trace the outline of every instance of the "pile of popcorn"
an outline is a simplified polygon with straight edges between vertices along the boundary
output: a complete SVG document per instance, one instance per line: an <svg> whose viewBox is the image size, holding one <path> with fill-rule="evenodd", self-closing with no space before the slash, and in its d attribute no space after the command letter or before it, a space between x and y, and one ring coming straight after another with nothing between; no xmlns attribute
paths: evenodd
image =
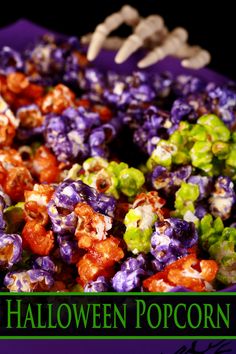
<svg viewBox="0 0 236 354"><path fill-rule="evenodd" d="M233 86L221 87L187 75L174 76L169 73L148 74L144 72L135 72L125 77L112 72L103 73L88 63L83 49L75 38L62 40L46 35L33 46L20 53L8 47L1 48L0 54L0 288L4 291L23 292L42 291L118 292L141 291L157 292L185 290L194 291L214 291L236 282L236 216L235 212L236 150L236 91Z"/></svg>

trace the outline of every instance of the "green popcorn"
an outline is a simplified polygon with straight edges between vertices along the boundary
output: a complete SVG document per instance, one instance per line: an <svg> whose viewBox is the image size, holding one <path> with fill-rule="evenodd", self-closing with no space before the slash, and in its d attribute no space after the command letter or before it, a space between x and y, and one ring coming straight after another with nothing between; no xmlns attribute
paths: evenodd
<svg viewBox="0 0 236 354"><path fill-rule="evenodd" d="M127 168L122 170L119 175L119 188L123 194L130 197L135 196L139 191L142 186L145 182L145 179L143 173L137 169L130 167L132 168Z"/></svg>
<svg viewBox="0 0 236 354"><path fill-rule="evenodd" d="M220 118L213 114L209 114L203 116L198 119L197 123L203 126L206 130L208 134L208 140L212 141L213 142L220 141L227 142L230 138L230 131L223 122Z"/></svg>
<svg viewBox="0 0 236 354"><path fill-rule="evenodd" d="M236 243L236 228L230 227L225 227L222 234L221 239L224 240L232 242L234 242L235 245Z"/></svg>
<svg viewBox="0 0 236 354"><path fill-rule="evenodd" d="M151 156L147 162L147 166L149 170L153 170L153 169L156 165L160 165L166 167L166 168L170 168L172 164L172 160L173 156L177 153L177 146L173 144L168 141L162 140L160 140L157 145Z"/></svg>
<svg viewBox="0 0 236 354"><path fill-rule="evenodd" d="M209 249L209 253L212 259L216 260L219 266L219 270L217 275L217 279L224 284L228 285L234 283L236 283L236 260L235 243L232 241L226 241L228 240L222 241L220 240L212 245Z"/></svg>
<svg viewBox="0 0 236 354"><path fill-rule="evenodd" d="M190 137L192 141L202 141L206 142L208 137L208 135L207 131L204 126L202 126L199 124L195 124L192 129L190 133Z"/></svg>
<svg viewBox="0 0 236 354"><path fill-rule="evenodd" d="M119 198L119 194L118 190L119 182L118 178L110 171L108 169L102 169L95 173L90 173L85 175L81 177L81 180L88 185L94 188L99 192L105 193L114 196L114 198L118 199Z"/></svg>
<svg viewBox="0 0 236 354"><path fill-rule="evenodd" d="M130 168L125 162L118 163L114 161L110 162L100 157L94 157L86 160L83 164L84 174L81 174L78 179L81 179L83 182L99 191L113 196L117 199L120 197L119 193L121 192L127 196L132 197L136 195L140 190L140 189L145 182L144 174L136 168Z"/></svg>
<svg viewBox="0 0 236 354"><path fill-rule="evenodd" d="M230 150L230 145L231 144L220 141L216 141L218 142L213 143L212 147L212 151L215 156L220 160L224 160L228 157Z"/></svg>
<svg viewBox="0 0 236 354"><path fill-rule="evenodd" d="M176 211L175 215L178 216L184 216L186 212L190 211L190 212L194 213L195 209L194 202L198 199L199 195L199 187L195 184L194 184L183 182L178 190L175 195L175 207Z"/></svg>
<svg viewBox="0 0 236 354"><path fill-rule="evenodd" d="M231 135L231 137L232 141L236 143L236 132L232 132Z"/></svg>
<svg viewBox="0 0 236 354"><path fill-rule="evenodd" d="M112 173L118 178L119 178L121 171L125 169L129 168L128 164L127 164L123 162L118 163L114 161L111 161L109 164L107 169Z"/></svg>
<svg viewBox="0 0 236 354"><path fill-rule="evenodd" d="M232 143L229 148L229 152L228 156L226 160L226 166L232 167L232 168L236 169L236 143Z"/></svg>
<svg viewBox="0 0 236 354"><path fill-rule="evenodd" d="M126 226L126 231L124 235L124 239L127 245L129 251L131 251L135 254L141 252L145 252L145 253L149 252L150 248L150 242L151 236L153 232L153 226L157 219L157 215L153 211L151 205L143 205L129 210L125 217L124 222Z"/></svg>
<svg viewBox="0 0 236 354"><path fill-rule="evenodd" d="M180 146L182 146L186 144L188 140L187 136L185 136L180 132L182 131L177 130L175 131L170 135L169 142L179 147Z"/></svg>
<svg viewBox="0 0 236 354"><path fill-rule="evenodd" d="M185 165L188 164L191 160L189 154L189 150L186 148L182 147L182 150L178 150L174 156L173 157L173 163L176 164L181 164Z"/></svg>
<svg viewBox="0 0 236 354"><path fill-rule="evenodd" d="M210 175L212 175L212 171L213 167L212 162L213 157L212 150L212 145L211 143L206 141L207 142L196 141L190 151L191 161L192 159L192 166L197 167L205 172Z"/></svg>
<svg viewBox="0 0 236 354"><path fill-rule="evenodd" d="M7 208L6 208L4 212L4 218L7 224L6 233L14 233L19 232L19 229L21 229L25 222L24 217L24 202L20 202L15 205Z"/></svg>
<svg viewBox="0 0 236 354"><path fill-rule="evenodd" d="M70 179L75 180L81 179L81 176L79 175L80 169L81 171L82 166L78 164L73 164L73 165L70 170L69 170L67 174L66 179Z"/></svg>
<svg viewBox="0 0 236 354"><path fill-rule="evenodd" d="M98 157L92 157L85 160L83 164L83 168L85 172L95 172L100 170L103 168L107 168L108 166L108 162L106 159L96 156Z"/></svg>
<svg viewBox="0 0 236 354"><path fill-rule="evenodd" d="M135 254L137 254L141 252L148 253L150 250L150 242L152 234L152 229L140 230L142 229L134 228L128 228L125 233L124 235L124 239L127 245L129 251L130 251Z"/></svg>
<svg viewBox="0 0 236 354"><path fill-rule="evenodd" d="M212 215L208 214L201 219L199 227L199 239L203 249L208 250L214 243L218 242L221 237L224 230L224 225L220 217L219 217L214 220L213 219Z"/></svg>

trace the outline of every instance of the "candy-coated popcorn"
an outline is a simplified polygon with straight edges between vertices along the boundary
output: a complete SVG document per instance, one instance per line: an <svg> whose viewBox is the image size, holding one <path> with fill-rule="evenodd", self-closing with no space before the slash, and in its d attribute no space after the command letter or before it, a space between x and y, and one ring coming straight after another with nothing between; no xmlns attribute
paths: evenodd
<svg viewBox="0 0 236 354"><path fill-rule="evenodd" d="M235 262L236 226L235 214L236 148L236 94L233 85L218 86L214 83L207 83L195 76L183 74L175 76L171 73L150 74L144 71L137 71L124 76L114 72L103 72L87 61L85 50L75 37L60 39L50 34L44 36L21 53L4 46L0 51L0 244L1 289L11 291L78 291L82 292L177 291L184 288L190 291L211 291L221 289L223 285L236 284ZM198 259L202 255L207 259Z"/></svg>
<svg viewBox="0 0 236 354"><path fill-rule="evenodd" d="M37 220L27 221L27 222L24 227L22 233L23 246L25 249L29 249L34 253L38 255L45 256L47 256L53 248L54 246L54 235L52 231L47 231L43 225L36 219Z"/></svg>
<svg viewBox="0 0 236 354"><path fill-rule="evenodd" d="M12 145L13 139L16 133L16 129L18 128L20 122L18 118L14 116L13 112L11 110L0 94L0 148ZM1 84L0 82L0 86L1 88Z"/></svg>
<svg viewBox="0 0 236 354"><path fill-rule="evenodd" d="M234 185L230 178L221 176L217 178L217 179L214 186L214 189L209 200L211 214L215 217L219 217L223 220L227 219L230 217L232 208L235 203L236 199L236 195L234 189Z"/></svg>
<svg viewBox="0 0 236 354"><path fill-rule="evenodd" d="M86 253L77 264L79 277L81 284L84 285L89 282L96 280L98 276L102 276L110 278L115 273L114 268L115 263L122 259L124 257L124 253L119 245L120 241L112 236L104 240L98 241L94 243L90 251L91 252Z"/></svg>
<svg viewBox="0 0 236 354"><path fill-rule="evenodd" d="M57 237L57 241L59 245L59 247L60 255L63 261L69 264L76 264L79 260L81 257L78 246L78 241L75 239L70 235L58 235Z"/></svg>
<svg viewBox="0 0 236 354"><path fill-rule="evenodd" d="M222 283L226 285L229 285L235 283L236 279L236 273L235 269L236 261L235 242L235 238L234 236L234 240L220 240L214 243L209 249L210 256L217 262L219 266L219 270L217 275L217 279Z"/></svg>
<svg viewBox="0 0 236 354"><path fill-rule="evenodd" d="M142 193L138 196L134 202L132 207L125 216L124 223L126 227L124 238L128 248L132 253L137 254L141 252L148 253L150 250L150 240L153 230L153 226L158 217L158 215L162 217L162 213L158 210L165 204L165 201L158 196L157 192L150 192L146 194Z"/></svg>
<svg viewBox="0 0 236 354"><path fill-rule="evenodd" d="M129 258L122 264L120 272L119 270L112 279L112 285L114 289L118 292L126 292L134 290L140 289L141 285L141 280L147 273L145 269L146 267L146 261L145 257L141 254L136 258Z"/></svg>
<svg viewBox="0 0 236 354"><path fill-rule="evenodd" d="M22 70L24 65L23 59L20 53L7 46L5 46L1 49L0 54L0 74L8 74L15 71Z"/></svg>
<svg viewBox="0 0 236 354"><path fill-rule="evenodd" d="M92 247L94 241L98 240L100 241L106 239L107 235L107 232L111 229L112 225L112 220L109 216L103 215L94 211L92 207L85 203L78 203L75 208L75 213L78 218L76 229L75 231L75 235L78 241L79 248L88 249Z"/></svg>
<svg viewBox="0 0 236 354"><path fill-rule="evenodd" d="M44 270L38 269L31 269L26 271L16 271L7 273L4 279L4 285L8 288L10 292L24 292L43 291L47 291L54 285L54 280L51 274Z"/></svg>
<svg viewBox="0 0 236 354"><path fill-rule="evenodd" d="M194 254L184 257L172 263L166 267L164 271L157 273L144 281L143 284L144 288L151 292L159 292L168 291L177 286L183 286L190 290L195 291L213 291L214 289L211 283L213 282L217 274L218 268L217 263L212 260L198 260Z"/></svg>
<svg viewBox="0 0 236 354"><path fill-rule="evenodd" d="M44 146L42 146L37 149L33 158L32 167L33 172L38 176L40 184L41 183L50 183L57 182L58 180L60 171L58 166L58 162L55 156L51 153L49 149Z"/></svg>
<svg viewBox="0 0 236 354"><path fill-rule="evenodd" d="M22 227L24 223L24 207L25 203L24 202L20 202L18 203L10 206L4 209L4 217L6 232L9 233L13 233L21 230Z"/></svg>
<svg viewBox="0 0 236 354"><path fill-rule="evenodd" d="M51 90L49 92L43 99L41 106L42 112L45 114L49 113L53 113L60 114L61 113L67 108L74 105L75 96L73 92L67 87L65 85L59 84L56 86Z"/></svg>
<svg viewBox="0 0 236 354"><path fill-rule="evenodd" d="M16 115L16 116L19 120L22 127L29 129L41 126L44 120L43 114L41 112L39 108L36 104L32 104L30 105L21 107L17 110Z"/></svg>
<svg viewBox="0 0 236 354"><path fill-rule="evenodd" d="M57 272L57 267L53 261L49 256L44 256L42 257L38 257L34 260L33 264L33 268L36 269L41 269L50 273L53 274Z"/></svg>
<svg viewBox="0 0 236 354"><path fill-rule="evenodd" d="M167 265L175 261L179 258L188 254L188 248L190 248L196 244L198 240L198 234L193 223L185 221L180 219L175 218L171 218L156 222L155 226L155 230L151 238L151 248L150 252L156 259L159 263L158 268L163 269ZM157 267L157 261L156 264Z"/></svg>
<svg viewBox="0 0 236 354"><path fill-rule="evenodd" d="M135 168L130 168L127 164L122 162L118 163L114 161L108 162L107 160L100 157L93 157L95 158L90 158L84 162L82 166L85 173L79 176L85 183L91 186L101 192L112 195L117 199L119 198L119 194L120 192L129 197L132 197L138 194L145 181L144 176L142 172Z"/></svg>
<svg viewBox="0 0 236 354"><path fill-rule="evenodd" d="M108 292L110 290L110 286L108 282L104 276L100 276L94 281L88 282L84 288L84 292Z"/></svg>
<svg viewBox="0 0 236 354"><path fill-rule="evenodd" d="M190 211L194 213L195 209L194 203L198 198L200 193L199 192L199 188L197 184L195 184L183 182L180 187L175 196L176 196L175 201L176 214L184 216L186 212Z"/></svg>
<svg viewBox="0 0 236 354"><path fill-rule="evenodd" d="M21 237L17 234L11 234L1 233L0 231L0 255L1 253L0 262L0 266L3 268L10 268L16 263L20 260L22 251L22 241Z"/></svg>

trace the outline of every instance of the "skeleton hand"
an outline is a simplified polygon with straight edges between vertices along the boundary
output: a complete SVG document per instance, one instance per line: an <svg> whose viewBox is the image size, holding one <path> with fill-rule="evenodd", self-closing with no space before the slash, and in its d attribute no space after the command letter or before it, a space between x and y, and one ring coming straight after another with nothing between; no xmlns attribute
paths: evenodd
<svg viewBox="0 0 236 354"><path fill-rule="evenodd" d="M87 58L91 61L95 59L99 53L102 47L107 49L118 50L115 59L115 63L123 63L133 53L139 48L144 47L150 49L149 53L138 63L138 68L145 68L170 55L180 58L182 66L197 69L203 67L209 63L211 58L209 52L198 46L191 46L187 44L188 34L184 28L176 28L170 32L165 26L163 18L158 15L152 15L144 19L139 14L137 10L128 5L124 5L119 12L114 13L105 19L105 21L97 26L94 33L86 35L82 38L82 44L89 44ZM126 39L118 37L108 37L111 32L124 23L131 26L133 30L133 34Z"/></svg>

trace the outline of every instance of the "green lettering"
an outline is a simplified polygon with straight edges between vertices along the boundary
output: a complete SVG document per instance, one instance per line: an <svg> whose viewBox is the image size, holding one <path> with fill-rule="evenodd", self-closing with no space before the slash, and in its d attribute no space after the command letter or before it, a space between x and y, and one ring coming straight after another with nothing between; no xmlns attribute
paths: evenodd
<svg viewBox="0 0 236 354"><path fill-rule="evenodd" d="M52 310L53 305L54 304L50 303L48 305L48 328L51 329L53 328L57 328L57 324L52 324L53 311Z"/></svg>
<svg viewBox="0 0 236 354"><path fill-rule="evenodd" d="M212 319L213 310L213 306L210 304L203 304L204 308L204 327L202 328L209 328L209 324L210 324L210 328L217 328L214 323Z"/></svg>
<svg viewBox="0 0 236 354"><path fill-rule="evenodd" d="M224 322L226 327L229 328L230 326L230 304L226 304L226 314L225 314L220 305L221 304L217 304L217 322L218 328L221 328L220 322L222 319L223 321ZM221 316L221 320L220 319Z"/></svg>
<svg viewBox="0 0 236 354"><path fill-rule="evenodd" d="M69 305L65 303L61 303L63 304L60 304L57 310L57 322L59 326L59 327L64 329L69 327L71 322L72 316L71 309ZM63 321L62 323L62 319L63 317ZM65 319L65 323L63 323L64 321Z"/></svg>
<svg viewBox="0 0 236 354"><path fill-rule="evenodd" d="M117 318L119 318L120 324L124 327L122 328L126 328L127 309L127 305L125 304L123 304L123 317L119 309L115 303L114 305L114 323L113 328L117 328Z"/></svg>
<svg viewBox="0 0 236 354"><path fill-rule="evenodd" d="M168 322L167 320L172 316L173 310L172 305L170 304L163 304L164 310L164 323L163 328L169 328L168 326Z"/></svg>
<svg viewBox="0 0 236 354"><path fill-rule="evenodd" d="M87 304L86 307L86 311L85 313L84 306L82 305L79 306L79 310L78 312L78 308L76 304L72 304L72 307L76 324L76 327L79 328L81 322L83 323L83 327L86 328L87 328L88 321L89 317L90 308L91 304Z"/></svg>
<svg viewBox="0 0 236 354"><path fill-rule="evenodd" d="M140 300L136 300L136 327L134 328L141 328L140 324L140 320L141 316L143 316L145 312L146 308L146 305L144 300L138 299Z"/></svg>
<svg viewBox="0 0 236 354"><path fill-rule="evenodd" d="M188 323L191 328L196 328L200 327L201 321L202 323L202 310L201 306L196 303L192 303L189 308L187 313L187 317ZM197 310L197 314L192 314L192 309L196 309ZM197 320L196 324L193 324L193 319L197 319Z"/></svg>
<svg viewBox="0 0 236 354"><path fill-rule="evenodd" d="M12 328L16 325L12 326L12 316L17 316L17 328L21 328L21 304L22 300L16 300L17 305L17 309L15 310L11 309L12 299L8 299L6 300L7 304L7 328Z"/></svg>
<svg viewBox="0 0 236 354"><path fill-rule="evenodd" d="M47 327L46 323L42 324L42 316L41 318L42 312L42 304L37 304L38 311L37 328L47 328Z"/></svg>
<svg viewBox="0 0 236 354"><path fill-rule="evenodd" d="M148 307L147 314L147 320L149 327L154 329L159 327L161 322L162 317L162 313L159 305L154 303ZM153 319L155 319L156 317L157 321L156 324L153 324ZM154 308L155 312L153 314L152 311Z"/></svg>
<svg viewBox="0 0 236 354"><path fill-rule="evenodd" d="M186 328L186 321L182 324L180 324L179 319L178 312L181 307L183 307L186 312L186 304L182 303L179 303L179 304L175 306L174 311L174 322L177 327L181 329L182 329Z"/></svg>
<svg viewBox="0 0 236 354"><path fill-rule="evenodd" d="M33 315L31 306L32 305L28 304L27 309L25 316L25 319L23 328L29 328L27 327L36 328ZM29 325L26 323L30 322L30 324Z"/></svg>
<svg viewBox="0 0 236 354"><path fill-rule="evenodd" d="M100 319L101 315L100 310L101 304L94 304L92 305L93 307L93 326L91 327L96 328L101 328L101 324Z"/></svg>

